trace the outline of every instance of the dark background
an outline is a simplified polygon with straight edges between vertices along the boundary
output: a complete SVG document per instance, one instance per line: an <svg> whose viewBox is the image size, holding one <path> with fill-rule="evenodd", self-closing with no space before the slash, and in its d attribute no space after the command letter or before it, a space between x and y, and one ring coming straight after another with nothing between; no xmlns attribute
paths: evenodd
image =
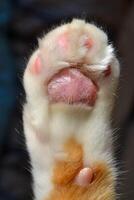
<svg viewBox="0 0 134 200"><path fill-rule="evenodd" d="M68 21L75 17L83 18L100 26L108 33L110 40L114 45L121 64L121 75L119 87L119 96L116 102L115 111L113 115L113 123L115 131L118 138L115 143L115 155L117 159L118 166L121 172L118 182L117 190L119 194L119 199L130 200L134 200L134 115L134 66L133 62L134 58L134 0L56 0L0 0L0 200L29 200L32 198L31 183L31 179L29 159L26 151L23 133L22 122L21 118L22 112L22 107L24 100L24 93L22 85L22 76L29 56L35 48L37 44L37 38L50 29L50 27L60 24L62 22Z"/></svg>

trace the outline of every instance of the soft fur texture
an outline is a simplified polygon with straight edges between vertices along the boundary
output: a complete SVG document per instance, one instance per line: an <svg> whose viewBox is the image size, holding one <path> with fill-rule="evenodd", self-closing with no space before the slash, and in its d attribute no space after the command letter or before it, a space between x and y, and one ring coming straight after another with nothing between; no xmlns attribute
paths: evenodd
<svg viewBox="0 0 134 200"><path fill-rule="evenodd" d="M85 21L76 19L69 23L61 26L53 30L49 33L39 40L39 48L34 52L29 61L24 74L24 85L26 92L26 102L24 106L23 118L24 122L24 128L28 150L31 158L32 168L34 183L33 187L35 196L35 200L93 200L115 200L115 187L116 171L114 165L114 161L112 149L112 133L110 125L112 106L113 108L114 95L119 75L119 64L115 56L112 46L108 44L108 40L106 34L94 25L85 22ZM47 84L51 77L60 70L68 67L79 67L84 71L88 71L91 77L96 81L99 88L96 101L94 107L88 107L84 105L69 105L62 103L50 104L47 92ZM81 168L91 166L94 173L94 178L91 184L86 187L82 187L74 184L73 180ZM110 65L110 76L107 70Z"/></svg>

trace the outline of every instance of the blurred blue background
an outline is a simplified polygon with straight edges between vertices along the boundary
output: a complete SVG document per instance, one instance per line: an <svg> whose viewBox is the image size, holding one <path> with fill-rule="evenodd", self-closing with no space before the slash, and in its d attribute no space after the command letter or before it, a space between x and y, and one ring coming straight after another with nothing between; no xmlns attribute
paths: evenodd
<svg viewBox="0 0 134 200"><path fill-rule="evenodd" d="M45 32L47 32L50 28L63 22L68 21L75 17L83 18L100 26L108 33L110 40L114 44L116 51L121 63L121 77L119 87L119 98L117 98L115 109L113 116L113 126L118 128L117 133L119 136L115 144L115 155L119 164L119 168L123 171L120 176L117 191L121 194L119 198L126 200L134 200L134 158L133 156L134 148L134 67L133 61L134 55L134 0L75 0L71 1L67 0L0 0L0 200L28 200L32 199L31 180L29 158L26 150L22 124L22 107L25 97L22 84L23 73L29 56L37 44L37 38L41 36Z"/></svg>

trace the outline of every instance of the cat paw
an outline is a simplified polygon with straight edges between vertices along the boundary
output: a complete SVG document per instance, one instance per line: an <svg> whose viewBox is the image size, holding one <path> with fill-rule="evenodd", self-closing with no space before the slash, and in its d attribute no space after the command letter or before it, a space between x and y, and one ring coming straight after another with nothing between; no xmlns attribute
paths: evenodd
<svg viewBox="0 0 134 200"><path fill-rule="evenodd" d="M82 104L88 106L94 106L98 96L98 92L102 86L110 85L118 78L119 74L119 65L117 60L114 54L112 45L109 45L107 37L105 33L94 25L86 23L81 20L73 20L71 23L63 25L53 30L40 40L39 41L39 47L32 56L28 64L24 77L24 83L27 94L31 99L36 98L32 101L38 100L42 96L46 102L53 103L63 103L71 105L75 105Z"/></svg>
<svg viewBox="0 0 134 200"><path fill-rule="evenodd" d="M65 172L64 163L68 165L64 151L64 145L68 139L75 138L82 146L83 158L78 161L83 161L82 167L92 166L93 162L102 161L108 163L112 160L110 151L111 147L110 126L110 117L114 94L119 75L119 64L115 56L113 47L108 42L107 35L99 28L82 20L73 20L72 22L61 26L53 30L40 39L38 49L34 52L29 61L24 74L24 85L26 93L26 103L24 107L24 127L27 143L32 160L33 168L35 170L34 177L37 186L43 187L43 193L48 193L52 187L51 179L55 161L63 161L62 173L58 165L55 175L60 177L60 182L64 181L64 173L68 175L68 168ZM74 182L78 185L85 186L91 183L94 177L93 169L87 168L78 168L82 170L75 177L72 173ZM38 172L41 176L41 182L36 176ZM71 159L74 166L75 155ZM75 149L68 155L72 155L73 152L79 152ZM47 192L44 192L44 188L46 188ZM69 151L70 153L70 144Z"/></svg>

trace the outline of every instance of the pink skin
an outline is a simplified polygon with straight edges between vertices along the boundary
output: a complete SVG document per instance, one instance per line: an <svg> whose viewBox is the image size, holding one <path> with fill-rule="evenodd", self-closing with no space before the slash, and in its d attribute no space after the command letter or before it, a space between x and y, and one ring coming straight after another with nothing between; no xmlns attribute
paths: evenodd
<svg viewBox="0 0 134 200"><path fill-rule="evenodd" d="M78 69L72 68L67 68L69 69L64 69L53 77L51 81L49 82L48 87L48 92L49 98L52 103L62 102L68 104L85 104L89 106L93 106L95 103L97 96L97 88L96 86L91 79L82 74Z"/></svg>
<svg viewBox="0 0 134 200"><path fill-rule="evenodd" d="M42 67L40 58L37 56L37 58L36 58L34 63L32 67L30 69L31 73L35 75L37 75L41 73L41 71Z"/></svg>
<svg viewBox="0 0 134 200"><path fill-rule="evenodd" d="M74 181L74 183L80 186L85 187L92 183L94 174L93 173L92 169L90 168L83 168L83 170L82 168L76 177Z"/></svg>
<svg viewBox="0 0 134 200"><path fill-rule="evenodd" d="M94 44L92 39L86 39L84 43L84 46L88 48L89 50L93 45Z"/></svg>
<svg viewBox="0 0 134 200"><path fill-rule="evenodd" d="M68 44L67 33L65 33L61 35L60 36L58 39L58 45L63 49L67 50L68 48Z"/></svg>

